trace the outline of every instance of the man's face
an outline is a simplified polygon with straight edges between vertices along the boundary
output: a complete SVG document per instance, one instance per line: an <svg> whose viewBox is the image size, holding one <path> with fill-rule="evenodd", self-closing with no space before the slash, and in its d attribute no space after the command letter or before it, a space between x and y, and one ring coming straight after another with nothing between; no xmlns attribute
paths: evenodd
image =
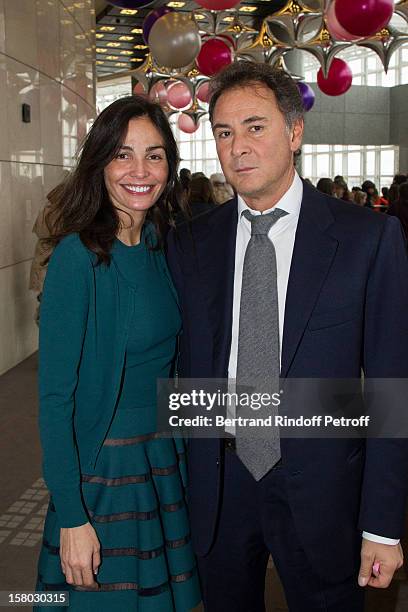
<svg viewBox="0 0 408 612"><path fill-rule="evenodd" d="M216 103L213 116L213 131L223 172L227 180L245 200L248 205L261 209L267 209L261 203L283 189L283 194L290 185L293 175L293 153L300 147L303 131L303 121L297 121L291 129L287 127L284 117L277 105L274 93L266 86L262 84L251 86L237 87L222 94Z"/></svg>

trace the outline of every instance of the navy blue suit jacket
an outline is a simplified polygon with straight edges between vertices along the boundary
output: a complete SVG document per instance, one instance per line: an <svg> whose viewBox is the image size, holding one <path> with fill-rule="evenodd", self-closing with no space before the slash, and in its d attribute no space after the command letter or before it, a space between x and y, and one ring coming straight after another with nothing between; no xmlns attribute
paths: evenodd
<svg viewBox="0 0 408 612"><path fill-rule="evenodd" d="M305 183L287 291L282 348L281 376L299 378L357 378L363 369L366 377L408 378L408 264L406 247L399 221L327 196ZM303 545L317 571L327 579L350 575L357 565L362 530L397 539L402 534L408 478L408 446L406 440L362 439L285 439L281 440L282 461L287 468L290 503L295 523ZM195 378L227 377L231 337L235 247L237 223L237 200L232 200L170 233L168 240L168 262L180 297L184 323L180 359L180 377ZM193 541L197 555L207 555L214 540L222 485L223 451L219 440L196 439L189 442L190 508Z"/></svg>

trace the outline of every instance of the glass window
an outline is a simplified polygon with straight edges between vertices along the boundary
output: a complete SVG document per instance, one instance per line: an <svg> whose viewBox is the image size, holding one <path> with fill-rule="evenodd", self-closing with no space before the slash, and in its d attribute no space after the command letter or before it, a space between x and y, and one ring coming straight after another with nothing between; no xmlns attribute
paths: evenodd
<svg viewBox="0 0 408 612"><path fill-rule="evenodd" d="M390 175L394 174L394 150L390 149L381 151L380 158L380 173Z"/></svg>
<svg viewBox="0 0 408 612"><path fill-rule="evenodd" d="M408 84L408 65L401 67L401 73L400 84Z"/></svg>
<svg viewBox="0 0 408 612"><path fill-rule="evenodd" d="M381 85L385 87L392 87L396 85L396 70L394 69L390 69L387 74L383 72L381 80Z"/></svg>
<svg viewBox="0 0 408 612"><path fill-rule="evenodd" d="M363 71L362 64L362 60L360 59L355 59L349 62L350 69L352 70L353 75L357 75L362 73Z"/></svg>
<svg viewBox="0 0 408 612"><path fill-rule="evenodd" d="M359 152L348 153L347 159L348 175L360 175L361 173L361 153Z"/></svg>
<svg viewBox="0 0 408 612"><path fill-rule="evenodd" d="M334 156L334 162L333 173L335 176L338 175L343 175L343 154L341 153L335 153Z"/></svg>
<svg viewBox="0 0 408 612"><path fill-rule="evenodd" d="M205 157L210 157L215 158L217 155L216 146L215 142L212 138L211 140L204 141L205 147Z"/></svg>
<svg viewBox="0 0 408 612"><path fill-rule="evenodd" d="M316 157L316 173L317 177L330 177L330 156L327 154L318 154Z"/></svg>
<svg viewBox="0 0 408 612"><path fill-rule="evenodd" d="M369 86L376 86L377 84L377 73L369 73L366 80L367 82L366 84Z"/></svg>
<svg viewBox="0 0 408 612"><path fill-rule="evenodd" d="M313 173L312 165L312 156L310 155L303 155L302 164L302 168L303 176L306 177L312 177Z"/></svg>
<svg viewBox="0 0 408 612"><path fill-rule="evenodd" d="M190 160L191 156L191 151L190 142L181 142L183 143L179 143L179 153L182 160Z"/></svg>
<svg viewBox="0 0 408 612"><path fill-rule="evenodd" d="M367 151L366 158L366 174L375 174L376 169L375 168L375 160L376 156L375 151Z"/></svg>

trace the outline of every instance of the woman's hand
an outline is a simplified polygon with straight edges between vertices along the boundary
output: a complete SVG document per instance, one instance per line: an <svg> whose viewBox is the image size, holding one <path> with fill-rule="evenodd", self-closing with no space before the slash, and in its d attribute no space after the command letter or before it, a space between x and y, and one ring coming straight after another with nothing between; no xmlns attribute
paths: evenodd
<svg viewBox="0 0 408 612"><path fill-rule="evenodd" d="M60 555L62 570L66 578L67 583L77 586L97 589L98 585L93 577L96 573L101 562L100 553L100 544L95 531L91 524L88 522L83 525L77 527L60 529Z"/></svg>

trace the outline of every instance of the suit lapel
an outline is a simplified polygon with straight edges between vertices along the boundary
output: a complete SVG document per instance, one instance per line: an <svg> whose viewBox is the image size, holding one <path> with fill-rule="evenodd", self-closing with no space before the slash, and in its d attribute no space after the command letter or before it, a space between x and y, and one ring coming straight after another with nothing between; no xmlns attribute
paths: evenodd
<svg viewBox="0 0 408 612"><path fill-rule="evenodd" d="M282 347L281 376L286 376L292 363L323 284L331 266L338 246L338 241L329 234L328 227L333 224L334 219L326 199L320 196L315 190L304 184L304 192L296 235L286 298L284 326Z"/></svg>
<svg viewBox="0 0 408 612"><path fill-rule="evenodd" d="M201 228L196 240L197 255L200 279L205 297L213 343L213 357L214 377L225 377L227 373L231 339L233 293L237 220L237 202L235 198L225 204L208 216L207 224Z"/></svg>

